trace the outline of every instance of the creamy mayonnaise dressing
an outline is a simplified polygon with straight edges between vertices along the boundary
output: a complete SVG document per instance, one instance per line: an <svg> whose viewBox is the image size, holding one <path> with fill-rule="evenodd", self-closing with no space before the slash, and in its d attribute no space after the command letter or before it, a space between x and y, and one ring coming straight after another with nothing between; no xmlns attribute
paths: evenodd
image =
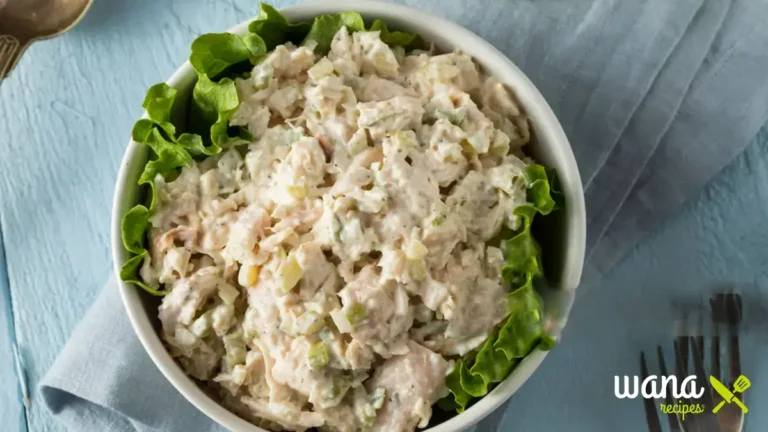
<svg viewBox="0 0 768 432"><path fill-rule="evenodd" d="M312 46L280 45L236 84L241 102L230 123L246 127L256 140L245 148L231 149L185 168L175 180L156 179L157 210L151 219L150 257L140 272L145 282L170 288L159 309L163 338L188 375L216 385L225 404L241 415L266 427L300 430L316 427L337 431L410 431L428 424L433 404L448 393L444 381L456 358L477 348L509 311L499 272L504 260L501 250L488 244L504 227L519 228L513 210L527 200L522 170L530 162L519 148L529 140L528 121L501 82L484 74L470 57L458 51L442 55L393 49L381 41L378 32L349 33L343 28L335 37L327 57L314 54Z"/></svg>

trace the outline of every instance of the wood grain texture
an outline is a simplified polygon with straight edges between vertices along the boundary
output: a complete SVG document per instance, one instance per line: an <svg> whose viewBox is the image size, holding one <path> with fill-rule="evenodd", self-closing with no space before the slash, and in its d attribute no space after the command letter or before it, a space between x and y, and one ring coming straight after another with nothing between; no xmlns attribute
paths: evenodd
<svg viewBox="0 0 768 432"><path fill-rule="evenodd" d="M31 398L27 414L30 431L60 430L40 401L36 387L111 271L109 244L109 218L115 178L134 121L139 117L144 93L150 85L165 80L188 57L189 45L197 34L223 30L257 12L257 1L151 0L98 0L77 28L57 39L32 44L11 76L0 85L0 204L7 265L7 278L12 292L16 339ZM17 382L12 363L4 326L10 317L0 315L0 366L2 418L23 423L16 386L5 384Z"/></svg>
<svg viewBox="0 0 768 432"><path fill-rule="evenodd" d="M23 397L20 390L22 377L19 373L15 359L16 346L15 341L15 322L13 318L12 298L6 268L7 268L2 231L2 214L0 214L0 382L4 383L0 387L0 417L4 423L21 431L26 431L26 421L23 403Z"/></svg>

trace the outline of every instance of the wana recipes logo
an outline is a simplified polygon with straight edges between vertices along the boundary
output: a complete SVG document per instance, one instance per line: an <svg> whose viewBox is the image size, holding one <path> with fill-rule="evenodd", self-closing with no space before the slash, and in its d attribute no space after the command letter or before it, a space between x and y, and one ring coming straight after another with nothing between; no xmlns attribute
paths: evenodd
<svg viewBox="0 0 768 432"><path fill-rule="evenodd" d="M639 395L646 399L661 399L666 400L668 393L679 402L672 404L660 403L660 410L666 414L674 413L680 415L683 421L688 414L699 414L705 412L705 406L700 403L684 403L683 400L701 399L707 389L703 387L697 387L696 375L691 375L679 382L676 376L662 376L650 375L640 383L640 378L635 375L631 381L629 376L624 376L622 381L619 376L614 376L614 388L615 396L620 399L628 398L635 399ZM751 383L746 376L740 375L733 384L733 388L729 388L715 377L710 376L709 380L712 387L723 399L713 408L712 412L716 413L726 404L734 403L746 414L748 410L747 406L740 400L737 394L742 393L750 387Z"/></svg>

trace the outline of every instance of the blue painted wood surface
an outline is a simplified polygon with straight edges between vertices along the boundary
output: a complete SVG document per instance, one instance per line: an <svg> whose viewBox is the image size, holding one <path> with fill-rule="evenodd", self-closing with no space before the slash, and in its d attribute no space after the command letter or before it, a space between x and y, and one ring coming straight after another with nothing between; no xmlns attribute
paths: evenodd
<svg viewBox="0 0 768 432"><path fill-rule="evenodd" d="M11 77L0 86L0 249L0 307L0 416L5 426L33 431L61 430L39 401L36 387L110 272L109 214L116 171L145 91L150 85L166 79L187 56L189 44L198 33L222 30L255 13L255 0L212 1L196 0L98 0L79 26L63 37L32 45ZM613 374L636 374L638 350L652 350L669 332L670 301L687 295L695 297L720 283L737 284L755 300L750 303L752 318L765 309L767 244L756 234L768 232L764 216L768 208L768 134L762 133L762 143L755 144L711 184L683 212L622 262L600 285L584 288L563 342L513 400L503 415L505 430L602 430L609 424L616 430L643 430L640 401L620 401L612 396ZM751 333L745 337L745 369L754 384L746 399L756 406L768 406L768 371L757 368L757 360L766 356L765 322L756 321ZM24 413L12 348L17 343L22 373L32 400ZM747 419L751 425L768 425L768 411L752 410ZM428 8L439 13L439 2L428 2Z"/></svg>

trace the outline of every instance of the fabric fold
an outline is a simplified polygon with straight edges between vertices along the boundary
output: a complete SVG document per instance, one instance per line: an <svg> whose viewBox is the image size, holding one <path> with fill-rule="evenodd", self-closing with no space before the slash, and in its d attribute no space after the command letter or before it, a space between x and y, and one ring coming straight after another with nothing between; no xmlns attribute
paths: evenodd
<svg viewBox="0 0 768 432"><path fill-rule="evenodd" d="M116 281L113 277L105 286L97 299L76 329L40 385L41 395L47 407L69 430L78 431L108 430L113 431L224 431L183 398L155 366L136 336L125 312L118 291Z"/></svg>
<svg viewBox="0 0 768 432"><path fill-rule="evenodd" d="M585 271L585 280L595 280L608 271L633 247L665 219L678 211L687 199L746 148L768 119L768 57L766 51L768 36L764 18L768 13L768 0L737 1L732 5L705 59L667 132L641 173L629 195L589 257Z"/></svg>
<svg viewBox="0 0 768 432"><path fill-rule="evenodd" d="M712 0L704 3L697 13L680 42L675 48L625 130L618 143L585 191L585 198L587 210L587 250L589 254L618 211L670 125L694 77L710 48L731 4L732 0Z"/></svg>

